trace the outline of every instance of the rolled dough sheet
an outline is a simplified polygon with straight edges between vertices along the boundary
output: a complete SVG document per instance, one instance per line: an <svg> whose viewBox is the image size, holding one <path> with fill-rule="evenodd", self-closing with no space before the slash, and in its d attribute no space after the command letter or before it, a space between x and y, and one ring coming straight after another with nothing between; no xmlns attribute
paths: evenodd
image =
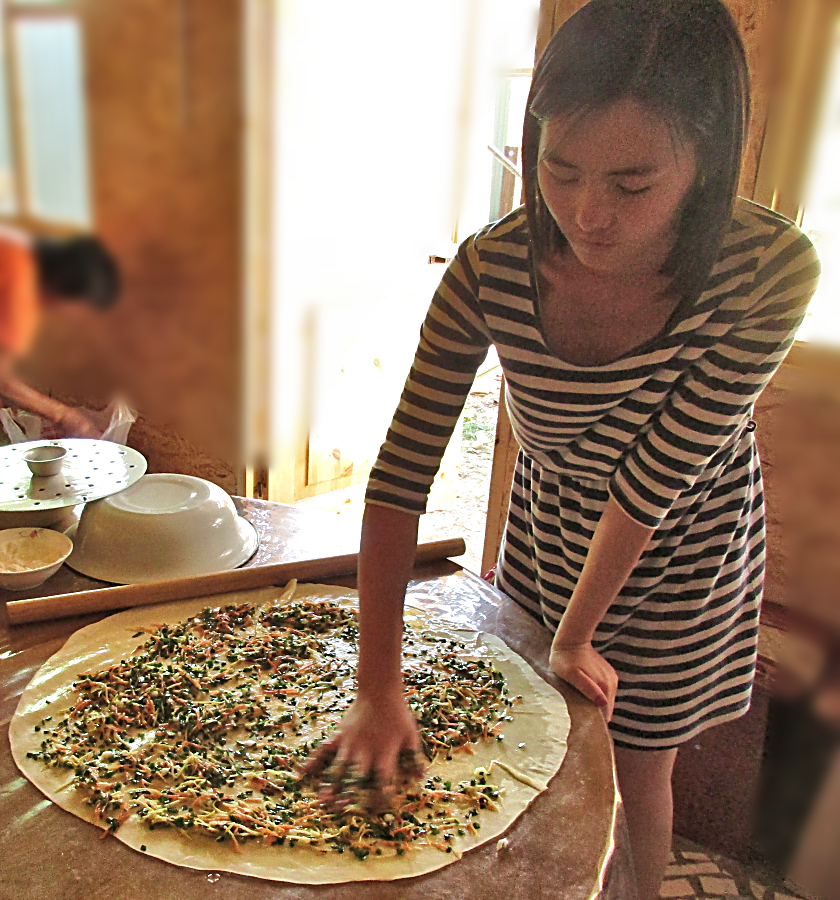
<svg viewBox="0 0 840 900"><path fill-rule="evenodd" d="M462 853L500 837L527 808L563 764L570 721L564 698L494 635L465 630L424 614L420 609L406 609L406 619L415 626L466 642L470 655L490 660L506 677L509 697L521 696L523 700L510 711L514 720L504 723L504 739L474 745L474 754L462 752L432 765L428 773L455 782L471 778L477 767L492 768L489 780L504 790L497 811L481 810L481 833L454 838L452 854L428 846L409 850L402 856L357 858L349 853L319 853L305 847L271 846L251 841L242 844L238 853L230 844L168 828L150 829L134 815L112 834L126 845L173 864L198 869L233 872L265 879L304 884L325 884L369 880L393 880L426 874L456 861ZM71 705L72 685L80 673L99 670L128 657L145 642L147 636L133 637L140 629L181 622L209 607L248 603L259 606L276 601L284 592L279 587L127 610L79 630L38 672L24 692L9 728L13 756L20 771L53 802L80 818L93 822L93 810L69 784L72 776L67 769L54 769L26 755L39 749L41 737L33 728L49 715L55 716ZM357 592L345 588L320 585L301 585L285 600L326 599L356 608L358 604Z"/></svg>

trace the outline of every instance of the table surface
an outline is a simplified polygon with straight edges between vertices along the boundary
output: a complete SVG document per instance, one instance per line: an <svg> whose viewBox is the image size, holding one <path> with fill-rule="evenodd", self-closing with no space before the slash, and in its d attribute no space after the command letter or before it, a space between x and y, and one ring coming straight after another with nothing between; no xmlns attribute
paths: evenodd
<svg viewBox="0 0 840 900"><path fill-rule="evenodd" d="M22 626L9 626L4 605L0 611L0 876L0 898L39 900L48 896L71 900L137 900L210 898L368 900L455 898L476 895L485 900L530 900L536 898L631 900L634 895L632 870L607 729L599 711L572 688L558 681L547 669L549 633L526 612L475 575L447 561L417 570L409 589L410 600L453 617L464 625L497 634L565 696L572 722L567 754L558 775L508 831L509 846L500 852L495 841L466 854L462 860L424 877L391 882L357 882L319 887L265 881L232 874L180 868L143 855L108 837L101 840L92 827L52 804L19 773L11 757L7 728L22 691L37 670L76 629L105 616L101 614ZM357 551L359 536L342 527L339 517L269 502L237 499L240 511L256 526L262 544L250 565L281 562ZM64 568L42 588L6 597L27 597L103 586ZM353 586L353 579L333 579L337 583Z"/></svg>

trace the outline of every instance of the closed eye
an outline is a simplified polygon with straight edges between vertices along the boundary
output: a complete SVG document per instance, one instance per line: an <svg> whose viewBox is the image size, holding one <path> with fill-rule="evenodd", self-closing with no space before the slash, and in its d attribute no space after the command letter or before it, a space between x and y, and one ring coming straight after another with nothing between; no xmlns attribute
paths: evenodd
<svg viewBox="0 0 840 900"><path fill-rule="evenodd" d="M652 185L648 185L640 188L632 188L618 184L617 187L620 193L624 195L637 196L645 193L651 189Z"/></svg>
<svg viewBox="0 0 840 900"><path fill-rule="evenodd" d="M577 184L580 180L575 174L564 168L558 170L547 167L547 173L554 184L562 185L564 186Z"/></svg>
<svg viewBox="0 0 840 900"><path fill-rule="evenodd" d="M575 173L575 168L553 160L549 158L543 157L541 163L547 172L551 175L554 180L564 184L573 183L578 179Z"/></svg>

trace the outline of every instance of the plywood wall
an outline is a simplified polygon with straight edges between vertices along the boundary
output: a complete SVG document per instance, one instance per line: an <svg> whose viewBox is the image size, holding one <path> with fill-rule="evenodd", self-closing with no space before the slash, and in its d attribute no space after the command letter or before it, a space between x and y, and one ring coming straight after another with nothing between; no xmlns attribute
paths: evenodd
<svg viewBox="0 0 840 900"><path fill-rule="evenodd" d="M94 225L116 254L124 270L125 288L120 305L95 328L80 315L72 321L54 316L48 323L30 369L35 380L58 394L97 406L119 387L144 414L132 437L157 471L185 471L211 478L229 489L235 488L240 428L241 188L242 117L241 112L241 4L235 0L89 0L83 5Z"/></svg>
<svg viewBox="0 0 840 900"><path fill-rule="evenodd" d="M768 560L765 593L767 599L798 609L840 631L840 475L837 464L840 454L840 356L835 349L807 346L795 346L785 364L757 403L754 417L768 506L767 529Z"/></svg>

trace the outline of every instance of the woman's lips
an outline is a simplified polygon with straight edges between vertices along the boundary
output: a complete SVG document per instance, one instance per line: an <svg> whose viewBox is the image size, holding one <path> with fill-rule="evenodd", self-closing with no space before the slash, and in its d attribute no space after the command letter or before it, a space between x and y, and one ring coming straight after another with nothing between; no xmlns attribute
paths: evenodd
<svg viewBox="0 0 840 900"><path fill-rule="evenodd" d="M599 248L607 248L615 246L615 242L586 238L582 237L578 238L578 242L587 246Z"/></svg>

